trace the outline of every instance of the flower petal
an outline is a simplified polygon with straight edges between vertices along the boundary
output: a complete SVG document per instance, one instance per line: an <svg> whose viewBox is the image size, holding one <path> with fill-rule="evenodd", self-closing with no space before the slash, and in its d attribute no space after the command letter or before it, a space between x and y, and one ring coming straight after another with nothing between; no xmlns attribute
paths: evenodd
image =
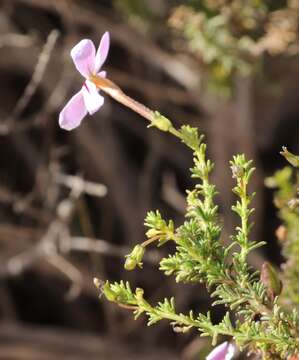
<svg viewBox="0 0 299 360"><path fill-rule="evenodd" d="M235 351L235 346L227 342L224 342L215 348L206 358L206 360L230 360L233 358Z"/></svg>
<svg viewBox="0 0 299 360"><path fill-rule="evenodd" d="M86 78L87 78L92 74L95 72L95 47L92 41L88 39L82 39L71 51L71 56L78 71Z"/></svg>
<svg viewBox="0 0 299 360"><path fill-rule="evenodd" d="M92 82L88 80L84 83L84 84L82 88L82 92L86 108L90 115L94 114L94 113L100 109L100 108L104 103L104 97L99 94L96 85Z"/></svg>
<svg viewBox="0 0 299 360"><path fill-rule="evenodd" d="M105 32L101 39L99 47L96 54L95 65L95 71L98 72L105 61L107 57L109 51L110 43L110 37L109 32Z"/></svg>
<svg viewBox="0 0 299 360"><path fill-rule="evenodd" d="M82 92L81 91L77 93L76 93L68 102L60 113L59 118L59 123L60 127L66 130L72 130L80 125L83 118L86 116L87 112L84 101Z"/></svg>
<svg viewBox="0 0 299 360"><path fill-rule="evenodd" d="M106 78L107 74L107 72L105 71L101 71L96 75L102 76L100 77Z"/></svg>

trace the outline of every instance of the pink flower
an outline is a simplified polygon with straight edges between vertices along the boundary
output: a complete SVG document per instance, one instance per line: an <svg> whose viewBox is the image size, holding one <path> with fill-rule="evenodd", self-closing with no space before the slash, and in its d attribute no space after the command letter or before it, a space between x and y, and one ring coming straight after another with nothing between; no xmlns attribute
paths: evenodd
<svg viewBox="0 0 299 360"><path fill-rule="evenodd" d="M66 130L72 130L80 125L82 120L89 112L90 116L100 109L104 102L104 97L99 94L96 85L89 79L93 76L97 75L102 77L106 77L106 72L104 71L99 72L108 55L110 40L109 33L105 32L101 40L97 52L92 41L88 39L83 39L71 50L70 54L77 69L83 76L86 79L80 91L75 94L64 107L59 116L59 123L60 127Z"/></svg>
<svg viewBox="0 0 299 360"><path fill-rule="evenodd" d="M224 342L216 347L206 358L206 360L230 360L233 358L235 351L235 346L227 342Z"/></svg>

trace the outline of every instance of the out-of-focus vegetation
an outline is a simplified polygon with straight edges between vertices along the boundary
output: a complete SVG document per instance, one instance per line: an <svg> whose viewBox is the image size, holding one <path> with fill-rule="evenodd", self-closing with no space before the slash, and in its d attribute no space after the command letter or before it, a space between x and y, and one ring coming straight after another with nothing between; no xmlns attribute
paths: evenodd
<svg viewBox="0 0 299 360"><path fill-rule="evenodd" d="M282 223L278 228L276 232L276 236L280 242L282 249L282 253L286 260L282 268L283 291L282 295L283 303L290 308L294 307L298 308L299 302L299 290L298 283L299 273L298 268L299 246L298 240L299 232L299 218L298 207L299 203L298 196L298 172L290 167L284 167L283 169L276 171L272 177L267 178L265 182L268 187L276 189L274 199L274 203L279 211L278 213ZM298 157L290 153L285 149L283 153L293 166L298 167Z"/></svg>
<svg viewBox="0 0 299 360"><path fill-rule="evenodd" d="M236 0L206 0L202 1L188 0L174 3L170 10L170 15L168 19L168 25L176 31L176 35L181 38L181 47L189 50L200 60L207 71L208 83L214 89L226 94L231 92L233 78L236 74L247 76L254 72L261 72L263 68L265 57L270 56L280 56L287 58L298 55L299 48L298 41L299 5L297 0L282 1ZM137 18L153 25L157 19L154 15L152 7L148 1L143 2L131 0L116 1L116 5L132 17L132 21ZM164 21L166 17L160 17L160 21Z"/></svg>

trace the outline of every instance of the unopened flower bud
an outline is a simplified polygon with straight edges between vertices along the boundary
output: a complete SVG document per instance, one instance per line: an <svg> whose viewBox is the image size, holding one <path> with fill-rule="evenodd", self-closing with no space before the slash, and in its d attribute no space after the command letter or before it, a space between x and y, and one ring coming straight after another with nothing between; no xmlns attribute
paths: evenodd
<svg viewBox="0 0 299 360"><path fill-rule="evenodd" d="M143 300L144 290L140 288L136 288L136 297L138 301Z"/></svg>
<svg viewBox="0 0 299 360"><path fill-rule="evenodd" d="M126 258L125 262L124 267L127 271L131 271L135 269L137 265L137 263L134 258L133 260L131 257L127 257L129 258Z"/></svg>
<svg viewBox="0 0 299 360"><path fill-rule="evenodd" d="M144 246L143 246L139 244L135 246L132 252L132 256L134 256L135 257L137 262L140 262L142 259L144 255L145 251L145 250Z"/></svg>
<svg viewBox="0 0 299 360"><path fill-rule="evenodd" d="M299 156L296 155L288 151L286 147L283 147L281 152L280 153L281 155L285 157L288 162L295 167L299 167Z"/></svg>
<svg viewBox="0 0 299 360"><path fill-rule="evenodd" d="M111 288L109 282L107 281L102 287L102 291L105 296L107 299L108 300L113 302L116 301L117 295Z"/></svg>
<svg viewBox="0 0 299 360"><path fill-rule="evenodd" d="M287 228L283 225L280 225L276 230L276 232L275 233L278 240L283 243L287 238L287 234L288 234Z"/></svg>
<svg viewBox="0 0 299 360"><path fill-rule="evenodd" d="M143 246L139 244L135 246L130 254L126 256L126 260L125 263L124 268L129 271L134 270L138 265L141 269L142 267L142 261L145 250L144 246Z"/></svg>
<svg viewBox="0 0 299 360"><path fill-rule="evenodd" d="M155 111L150 125L148 126L151 127L153 126L158 128L159 130L167 132L168 131L172 128L172 124L170 120L164 116L159 113L160 112Z"/></svg>
<svg viewBox="0 0 299 360"><path fill-rule="evenodd" d="M281 293L282 289L282 284L277 272L271 264L267 262L263 262L262 269L260 278L265 287L268 294L271 298L273 298Z"/></svg>
<svg viewBox="0 0 299 360"><path fill-rule="evenodd" d="M146 232L146 234L147 238L151 238L156 236L160 234L162 232L159 230L157 230L153 228L152 228L150 229Z"/></svg>

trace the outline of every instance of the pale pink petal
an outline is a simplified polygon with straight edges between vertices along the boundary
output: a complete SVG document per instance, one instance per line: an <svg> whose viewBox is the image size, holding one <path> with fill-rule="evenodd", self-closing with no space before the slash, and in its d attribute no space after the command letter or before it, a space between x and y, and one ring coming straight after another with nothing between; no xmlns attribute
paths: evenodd
<svg viewBox="0 0 299 360"><path fill-rule="evenodd" d="M87 80L84 84L82 88L82 90L84 101L86 108L90 115L94 114L94 113L100 109L104 102L104 97L99 94L96 85L92 82Z"/></svg>
<svg viewBox="0 0 299 360"><path fill-rule="evenodd" d="M88 39L82 39L71 51L71 56L78 71L86 78L87 78L95 72L95 47L92 41Z"/></svg>
<svg viewBox="0 0 299 360"><path fill-rule="evenodd" d="M106 78L107 74L107 72L105 71L101 71L96 75L99 75L101 77Z"/></svg>
<svg viewBox="0 0 299 360"><path fill-rule="evenodd" d="M233 358L235 351L235 346L227 342L224 342L215 348L206 358L206 360L230 360Z"/></svg>
<svg viewBox="0 0 299 360"><path fill-rule="evenodd" d="M98 72L104 63L107 57L109 51L110 43L110 37L109 32L105 32L101 39L99 47L96 54L95 67L95 71Z"/></svg>
<svg viewBox="0 0 299 360"><path fill-rule="evenodd" d="M59 123L60 127L66 130L72 130L80 125L83 118L86 116L87 112L84 101L82 92L81 91L77 93L76 93L68 102L60 113L59 118Z"/></svg>

